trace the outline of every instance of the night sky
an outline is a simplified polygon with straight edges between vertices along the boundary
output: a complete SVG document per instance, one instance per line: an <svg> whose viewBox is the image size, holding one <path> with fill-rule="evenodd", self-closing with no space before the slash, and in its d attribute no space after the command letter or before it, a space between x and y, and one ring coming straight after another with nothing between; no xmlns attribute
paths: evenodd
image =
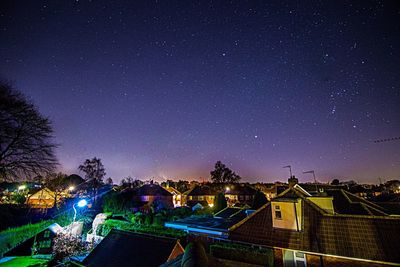
<svg viewBox="0 0 400 267"><path fill-rule="evenodd" d="M318 180L325 182L335 178L377 183L380 176L384 180L400 178L400 140L374 144L375 139L400 137L400 4L396 1L290 1L286 4L279 1L230 2L160 1L15 1L0 1L0 77L11 82L37 105L42 113L53 120L61 171L77 174L77 167L86 158L96 156L102 159L108 174L117 182L128 175L142 179L207 179L215 161L220 160L241 175L245 181L259 181L268 182L288 179L288 170L281 167L290 164L301 182L312 181L312 176L301 171L315 170Z"/></svg>

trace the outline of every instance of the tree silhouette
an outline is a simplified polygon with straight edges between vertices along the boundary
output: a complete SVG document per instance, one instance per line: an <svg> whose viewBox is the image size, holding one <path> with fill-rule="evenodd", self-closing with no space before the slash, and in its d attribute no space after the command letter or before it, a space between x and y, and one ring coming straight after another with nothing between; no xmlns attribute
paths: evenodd
<svg viewBox="0 0 400 267"><path fill-rule="evenodd" d="M214 201L214 208L215 212L217 212L227 207L227 202L224 194L223 193L219 193L215 196Z"/></svg>
<svg viewBox="0 0 400 267"><path fill-rule="evenodd" d="M257 190L254 196L253 202L252 204L252 208L254 209L258 209L264 205L268 202L268 200L263 192Z"/></svg>
<svg viewBox="0 0 400 267"><path fill-rule="evenodd" d="M237 183L240 181L241 177L234 172L223 164L221 161L217 161L215 165L214 170L210 172L211 178L211 180L215 183Z"/></svg>
<svg viewBox="0 0 400 267"><path fill-rule="evenodd" d="M331 185L339 185L340 183L341 182L337 179L333 179L331 183Z"/></svg>
<svg viewBox="0 0 400 267"><path fill-rule="evenodd" d="M94 200L96 199L97 191L97 190L103 182L103 179L106 174L104 166L102 163L100 158L95 157L91 159L86 159L84 163L78 167L79 170L85 173L85 179L92 184L92 189Z"/></svg>
<svg viewBox="0 0 400 267"><path fill-rule="evenodd" d="M6 180L11 179L16 180L30 178L40 175L44 176L54 171L57 164L57 160L55 156L54 150L56 146L52 140L53 130L49 119L41 115L37 109L32 103L28 102L24 96L6 83L0 82L0 179Z"/></svg>

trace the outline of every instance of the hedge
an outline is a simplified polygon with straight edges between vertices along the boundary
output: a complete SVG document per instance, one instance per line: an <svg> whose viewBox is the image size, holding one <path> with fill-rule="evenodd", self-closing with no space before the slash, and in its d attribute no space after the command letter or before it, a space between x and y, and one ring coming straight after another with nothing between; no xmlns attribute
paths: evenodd
<svg viewBox="0 0 400 267"><path fill-rule="evenodd" d="M271 249L257 247L253 247L244 245L229 243L218 243L210 245L210 254L215 257L230 260L265 266L271 267L273 266L274 258L273 250Z"/></svg>
<svg viewBox="0 0 400 267"><path fill-rule="evenodd" d="M102 236L106 235L114 228L119 230L123 230L141 233L151 234L159 236L171 237L176 238L181 238L187 235L185 232L169 228L166 228L162 226L148 225L140 225L123 221L115 220L109 219L111 220L107 220L104 224L100 226L100 232Z"/></svg>

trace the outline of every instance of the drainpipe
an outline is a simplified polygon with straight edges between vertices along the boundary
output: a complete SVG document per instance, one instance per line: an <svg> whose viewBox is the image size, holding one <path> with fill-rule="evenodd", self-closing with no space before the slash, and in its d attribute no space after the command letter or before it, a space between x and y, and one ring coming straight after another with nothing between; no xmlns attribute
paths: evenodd
<svg viewBox="0 0 400 267"><path fill-rule="evenodd" d="M296 221L297 231L299 231L299 226L297 214L296 204L294 201L293 205L294 204L295 217Z"/></svg>

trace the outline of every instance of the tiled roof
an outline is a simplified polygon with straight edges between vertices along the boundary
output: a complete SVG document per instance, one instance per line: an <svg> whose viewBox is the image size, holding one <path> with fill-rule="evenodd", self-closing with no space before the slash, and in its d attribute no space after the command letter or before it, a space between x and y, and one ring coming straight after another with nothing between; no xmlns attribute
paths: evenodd
<svg viewBox="0 0 400 267"><path fill-rule="evenodd" d="M386 216L344 215L329 215L305 198L302 198L304 225L302 231L295 231L273 228L272 221L271 207L269 203L230 229L229 239L250 243L274 247L278 247L304 251L371 260L400 263L400 254L398 250L400 246L400 218L396 217ZM291 194L296 194L296 192L291 192Z"/></svg>
<svg viewBox="0 0 400 267"><path fill-rule="evenodd" d="M230 189L227 193L226 191L227 194L236 195L253 195L258 191L252 187L248 185L244 185L237 184L229 186Z"/></svg>
<svg viewBox="0 0 400 267"><path fill-rule="evenodd" d="M130 266L140 267L159 266L165 262L166 262L177 242L176 239L140 234L113 229L95 249L88 255L83 262L85 266L90 267Z"/></svg>
<svg viewBox="0 0 400 267"><path fill-rule="evenodd" d="M205 185L199 186L201 185L196 185L194 188L186 192L185 191L185 195L192 196L196 196L201 195L199 196L206 195L216 195L216 191L209 186Z"/></svg>
<svg viewBox="0 0 400 267"><path fill-rule="evenodd" d="M333 198L334 211L339 214L360 215L387 215L387 211L383 208L378 205L368 201L344 190L338 190L332 189L334 190L327 190L326 192L328 196L332 196Z"/></svg>
<svg viewBox="0 0 400 267"><path fill-rule="evenodd" d="M156 184L146 184L136 189L136 194L140 196L171 196L173 195L161 186Z"/></svg>

